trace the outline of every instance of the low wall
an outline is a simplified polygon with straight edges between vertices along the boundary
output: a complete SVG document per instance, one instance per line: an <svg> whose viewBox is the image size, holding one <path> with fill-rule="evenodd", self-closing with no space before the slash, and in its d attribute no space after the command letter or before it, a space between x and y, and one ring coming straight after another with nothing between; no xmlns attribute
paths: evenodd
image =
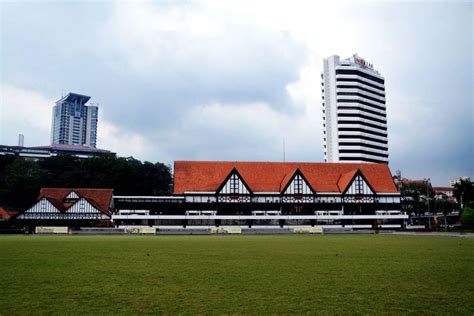
<svg viewBox="0 0 474 316"><path fill-rule="evenodd" d="M47 226L49 227L43 226L37 226L35 229L35 233L38 234L68 234L69 232L69 228L67 227L61 227Z"/></svg>
<svg viewBox="0 0 474 316"><path fill-rule="evenodd" d="M156 234L156 228L154 227L126 227L124 230L125 233L132 234Z"/></svg>

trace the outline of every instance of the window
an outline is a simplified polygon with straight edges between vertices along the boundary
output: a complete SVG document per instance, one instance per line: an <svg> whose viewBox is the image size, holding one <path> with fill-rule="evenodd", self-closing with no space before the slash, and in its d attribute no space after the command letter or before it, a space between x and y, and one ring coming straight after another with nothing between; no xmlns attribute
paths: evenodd
<svg viewBox="0 0 474 316"><path fill-rule="evenodd" d="M361 177L359 175L355 180L355 193L359 195L362 194L363 194L364 190L363 189L363 181Z"/></svg>
<svg viewBox="0 0 474 316"><path fill-rule="evenodd" d="M239 192L239 179L237 175L238 174L232 174L231 178L230 179L230 193L233 194L238 194Z"/></svg>
<svg viewBox="0 0 474 316"><path fill-rule="evenodd" d="M297 194L302 194L303 192L303 177L302 179L301 175L296 175L295 179L294 180L294 193Z"/></svg>

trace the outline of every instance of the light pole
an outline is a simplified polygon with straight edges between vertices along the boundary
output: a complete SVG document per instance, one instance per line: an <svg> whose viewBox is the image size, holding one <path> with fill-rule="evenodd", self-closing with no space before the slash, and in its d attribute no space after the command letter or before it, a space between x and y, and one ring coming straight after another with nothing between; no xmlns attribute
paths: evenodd
<svg viewBox="0 0 474 316"><path fill-rule="evenodd" d="M429 228L431 231L431 215L430 211L429 194L429 189L428 184L430 180L430 178L425 178L426 186L426 197L427 201L428 217Z"/></svg>

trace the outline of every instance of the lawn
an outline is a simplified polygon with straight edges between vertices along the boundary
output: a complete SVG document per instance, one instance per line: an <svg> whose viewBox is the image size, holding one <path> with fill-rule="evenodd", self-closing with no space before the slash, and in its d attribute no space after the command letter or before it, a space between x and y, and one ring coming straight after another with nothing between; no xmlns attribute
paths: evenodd
<svg viewBox="0 0 474 316"><path fill-rule="evenodd" d="M0 315L31 314L205 314L401 314L412 313L474 315L474 239L438 237L366 235L300 235L296 236L19 236L0 237Z"/></svg>

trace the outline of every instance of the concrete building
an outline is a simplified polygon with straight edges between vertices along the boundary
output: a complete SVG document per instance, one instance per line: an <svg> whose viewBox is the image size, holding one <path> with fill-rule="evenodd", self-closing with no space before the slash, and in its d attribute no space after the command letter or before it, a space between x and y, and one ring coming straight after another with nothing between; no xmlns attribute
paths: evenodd
<svg viewBox="0 0 474 316"><path fill-rule="evenodd" d="M454 187L433 187L435 198L441 199L442 198L453 198L454 196Z"/></svg>
<svg viewBox="0 0 474 316"><path fill-rule="evenodd" d="M388 163L388 144L384 78L374 69L373 65L356 55L342 61L339 56L335 55L323 60L324 68L322 75L322 104L324 135L324 145L325 161L330 162L369 162Z"/></svg>
<svg viewBox="0 0 474 316"><path fill-rule="evenodd" d="M37 160L59 155L62 154L66 154L75 156L79 158L88 158L97 156L105 154L111 154L115 155L115 153L107 150L96 148L90 146L72 145L62 145L58 144L45 146L35 146L31 147L2 145L0 143L0 155L13 155L21 157L30 160Z"/></svg>
<svg viewBox="0 0 474 316"><path fill-rule="evenodd" d="M84 145L96 148L98 112L98 107L94 105L86 105L90 98L91 97L74 93L70 93L56 102L56 104L53 108L53 112L51 138L51 143L54 144L80 145Z"/></svg>

